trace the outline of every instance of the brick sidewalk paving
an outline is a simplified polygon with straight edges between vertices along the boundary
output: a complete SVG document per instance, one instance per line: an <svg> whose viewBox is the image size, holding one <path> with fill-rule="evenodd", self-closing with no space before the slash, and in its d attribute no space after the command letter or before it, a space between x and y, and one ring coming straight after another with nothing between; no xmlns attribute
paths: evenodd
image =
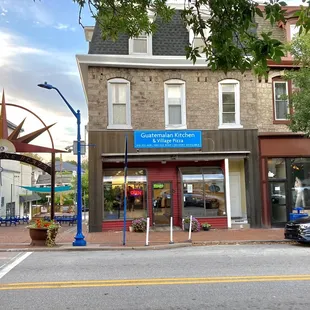
<svg viewBox="0 0 310 310"><path fill-rule="evenodd" d="M284 241L284 229L241 229L237 230L219 229L213 229L209 231L192 232L192 243L197 244L210 243L240 241ZM0 227L0 248L5 248L10 246L21 247L29 246L31 240L26 225L18 225L16 226ZM97 244L105 246L118 246L122 245L123 237L122 231L113 231L93 233L87 232L87 226L83 225L83 233L88 244ZM76 226L67 226L65 223L60 229L56 239L56 244L71 244L76 233ZM169 244L170 238L170 231L164 232L150 232L149 241L151 245L160 245ZM145 246L145 233L126 232L126 246ZM188 232L180 231L176 231L173 235L173 241L176 243L183 243L188 241Z"/></svg>

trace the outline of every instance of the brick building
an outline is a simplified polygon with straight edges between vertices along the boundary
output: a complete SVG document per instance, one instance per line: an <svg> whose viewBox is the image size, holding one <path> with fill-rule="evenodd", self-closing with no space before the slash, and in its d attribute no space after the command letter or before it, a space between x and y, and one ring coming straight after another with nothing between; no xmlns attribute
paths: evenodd
<svg viewBox="0 0 310 310"><path fill-rule="evenodd" d="M127 226L133 218L150 216L151 225L168 225L171 215L175 225L181 225L183 217L193 215L201 222L209 222L215 227L223 228L270 225L266 196L266 182L260 182L260 176L265 177L259 163L259 140L262 152L266 132L289 132L284 122L273 122L273 76L280 68L272 69L269 81L260 81L250 72L230 72L226 75L221 72L211 72L202 57L194 65L185 58L185 45L194 38L195 44L199 44L199 38L195 38L182 22L178 13L167 26L157 19L158 31L152 36L142 36L132 39L123 35L115 42L101 40L98 26L85 28L86 39L89 43L89 54L76 56L89 110L89 143L97 146L89 149L89 230L96 231L121 228L123 224L124 204L124 151L125 137L128 136L128 179L127 192L128 200ZM265 164L265 154L261 153L261 163ZM275 34L285 37L281 28ZM265 190L261 196L261 184ZM258 32L263 28L259 23ZM265 200L262 208L261 197Z"/></svg>
<svg viewBox="0 0 310 310"><path fill-rule="evenodd" d="M289 96L292 91L292 83L283 79L284 70L288 70L294 68L293 59L288 53L282 60L280 64L276 64L271 61L268 62L270 69L268 79L257 82L258 113L259 117L258 121L261 177L262 199L262 222L264 226L271 227L284 226L284 223L288 221L289 215L295 207L303 207L305 210L310 209L310 196L308 193L308 187L310 183L310 144L309 139L306 139L302 133L291 133L287 125L288 125L287 115L294 112L289 108L289 100L283 100L283 95ZM296 25L297 19L294 14L300 7L286 7L286 24L280 23L273 28L273 35L278 39L286 43L291 41L294 36L298 34L299 29ZM264 26L264 21L259 24Z"/></svg>

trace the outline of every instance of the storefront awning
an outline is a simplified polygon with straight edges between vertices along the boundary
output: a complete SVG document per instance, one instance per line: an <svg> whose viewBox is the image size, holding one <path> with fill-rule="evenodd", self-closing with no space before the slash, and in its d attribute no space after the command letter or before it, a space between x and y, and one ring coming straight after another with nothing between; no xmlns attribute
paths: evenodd
<svg viewBox="0 0 310 310"><path fill-rule="evenodd" d="M35 192L46 193L50 193L51 191L51 187L34 187L20 186L23 188L30 191ZM70 186L58 186L60 187L55 187L55 192L62 192L71 190L73 188Z"/></svg>
<svg viewBox="0 0 310 310"><path fill-rule="evenodd" d="M143 162L174 161L203 161L222 160L226 158L231 159L243 159L248 157L250 153L249 151L234 151L230 152L160 152L128 153L128 162ZM110 154L102 154L102 161L106 163L117 163L124 162L124 154L118 153L114 153Z"/></svg>
<svg viewBox="0 0 310 310"><path fill-rule="evenodd" d="M41 198L38 194L34 193L32 193L28 195L20 195L20 203L26 202L37 201L41 199Z"/></svg>

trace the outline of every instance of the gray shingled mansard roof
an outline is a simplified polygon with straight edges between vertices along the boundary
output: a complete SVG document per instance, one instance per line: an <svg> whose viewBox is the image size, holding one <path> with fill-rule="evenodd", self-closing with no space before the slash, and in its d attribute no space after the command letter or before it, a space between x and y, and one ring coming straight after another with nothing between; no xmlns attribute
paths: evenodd
<svg viewBox="0 0 310 310"><path fill-rule="evenodd" d="M159 17L156 18L157 30L152 39L152 54L160 56L186 56L185 47L189 41L189 34L186 26L180 16L180 11L177 11L170 23L163 23ZM129 55L129 39L128 35L121 34L117 41L108 40L104 41L101 36L101 32L97 23L96 23L91 41L89 45L89 54L123 55Z"/></svg>

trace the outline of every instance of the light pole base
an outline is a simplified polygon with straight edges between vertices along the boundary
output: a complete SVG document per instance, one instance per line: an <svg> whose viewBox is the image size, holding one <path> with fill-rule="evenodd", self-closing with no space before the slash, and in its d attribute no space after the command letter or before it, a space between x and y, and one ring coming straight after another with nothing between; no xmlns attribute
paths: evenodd
<svg viewBox="0 0 310 310"><path fill-rule="evenodd" d="M77 234L75 237L75 241L73 241L72 245L75 246L86 246L87 243L83 234Z"/></svg>

